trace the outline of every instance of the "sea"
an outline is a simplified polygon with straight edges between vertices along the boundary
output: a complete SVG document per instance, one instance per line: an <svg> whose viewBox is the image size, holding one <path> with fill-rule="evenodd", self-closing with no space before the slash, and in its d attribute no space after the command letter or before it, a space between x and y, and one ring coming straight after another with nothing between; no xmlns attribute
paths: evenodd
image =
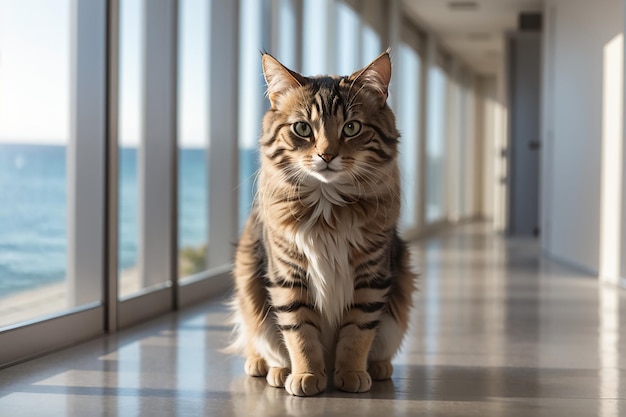
<svg viewBox="0 0 626 417"><path fill-rule="evenodd" d="M0 144L0 297L46 284L65 280L67 256L67 170L65 146ZM206 149L181 148L179 152L179 205L178 209L179 247L198 247L207 243L208 197L208 183ZM119 269L123 270L136 265L138 252L138 203L137 148L120 148L119 161ZM244 220L252 200L253 174L256 167L256 151L244 150L240 155L240 177L244 179L239 187L239 213Z"/></svg>

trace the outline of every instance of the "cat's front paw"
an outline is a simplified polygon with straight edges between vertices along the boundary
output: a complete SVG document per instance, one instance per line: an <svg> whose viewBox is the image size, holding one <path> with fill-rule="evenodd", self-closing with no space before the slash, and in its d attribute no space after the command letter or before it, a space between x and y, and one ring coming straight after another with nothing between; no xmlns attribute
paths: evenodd
<svg viewBox="0 0 626 417"><path fill-rule="evenodd" d="M270 367L267 376L267 381L270 386L275 387L283 387L289 375L290 371L288 368Z"/></svg>
<svg viewBox="0 0 626 417"><path fill-rule="evenodd" d="M247 357L245 364L245 371L247 375L255 377L259 377L266 376L268 372L268 367L266 362L261 356L255 355Z"/></svg>
<svg viewBox="0 0 626 417"><path fill-rule="evenodd" d="M285 381L285 387L286 391L295 396L312 396L321 393L326 387L326 376L322 374L306 373L301 373L297 374L290 374Z"/></svg>
<svg viewBox="0 0 626 417"><path fill-rule="evenodd" d="M368 372L373 380L378 381L387 380L391 378L393 371L393 367L390 361L385 360L383 361L373 361L368 364Z"/></svg>
<svg viewBox="0 0 626 417"><path fill-rule="evenodd" d="M343 391L357 393L370 391L372 384L372 380L368 372L360 371L347 371L337 370L334 375L334 383L336 388Z"/></svg>

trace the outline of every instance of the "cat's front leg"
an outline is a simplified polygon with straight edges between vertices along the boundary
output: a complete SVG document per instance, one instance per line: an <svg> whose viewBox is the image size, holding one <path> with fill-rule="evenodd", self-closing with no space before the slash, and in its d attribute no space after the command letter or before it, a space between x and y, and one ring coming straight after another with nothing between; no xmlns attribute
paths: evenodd
<svg viewBox="0 0 626 417"><path fill-rule="evenodd" d="M341 327L339 331L336 352L334 379L335 388L349 392L366 392L370 390L373 380L367 370L368 366L368 358L373 341L376 336L382 313L386 307L386 295L387 289L386 285L378 286L367 283L356 283L354 302L343 319ZM386 283L386 279L381 281Z"/></svg>
<svg viewBox="0 0 626 417"><path fill-rule="evenodd" d="M277 325L281 332L289 354L291 368L291 372L285 381L284 387L290 394L298 396L309 396L318 394L326 388L327 379L326 374L323 348L321 342L321 321L319 313L315 311L314 307L307 302L306 290L305 286L292 287L276 284L270 291Z"/></svg>
<svg viewBox="0 0 626 417"><path fill-rule="evenodd" d="M322 348L320 341L320 333L317 327L309 323L302 323L296 328L291 328L291 325L282 326L282 330L288 350L291 362L291 373L285 382L285 388L290 394L298 396L308 396L315 395L325 390L327 381Z"/></svg>

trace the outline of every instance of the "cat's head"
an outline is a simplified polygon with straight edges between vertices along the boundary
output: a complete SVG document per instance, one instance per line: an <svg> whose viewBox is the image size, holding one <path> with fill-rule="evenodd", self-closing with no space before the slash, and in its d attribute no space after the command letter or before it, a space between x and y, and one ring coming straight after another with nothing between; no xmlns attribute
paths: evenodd
<svg viewBox="0 0 626 417"><path fill-rule="evenodd" d="M396 167L397 145L399 134L396 128L394 115L386 103L391 75L391 64L389 53L385 52L368 65L348 76L328 76L306 77L287 68L269 54L262 54L263 69L267 85L267 93L271 106L264 118L261 148L264 169L274 169L289 182L345 184L384 181Z"/></svg>

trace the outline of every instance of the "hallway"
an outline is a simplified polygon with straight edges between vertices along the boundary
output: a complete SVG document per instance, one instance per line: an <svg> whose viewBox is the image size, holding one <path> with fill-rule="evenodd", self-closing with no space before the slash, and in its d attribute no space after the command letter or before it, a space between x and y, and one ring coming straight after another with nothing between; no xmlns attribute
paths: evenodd
<svg viewBox="0 0 626 417"><path fill-rule="evenodd" d="M420 292L415 294L410 333L394 363L393 381L375 383L370 393L353 395L331 390L314 398L297 398L265 385L265 380L245 377L242 359L229 357L218 352L229 336L230 329L225 323L227 312L220 300L162 317L142 325L0 371L0 416L14 417L59 416L284 416L336 415L347 416L585 416L617 417L626 413L626 366L620 358L626 356L625 333L626 293L614 287L600 287L596 279L539 258L538 244L525 240L506 240L490 233L487 225L467 224L427 238L413 245L414 258L421 269Z"/></svg>

